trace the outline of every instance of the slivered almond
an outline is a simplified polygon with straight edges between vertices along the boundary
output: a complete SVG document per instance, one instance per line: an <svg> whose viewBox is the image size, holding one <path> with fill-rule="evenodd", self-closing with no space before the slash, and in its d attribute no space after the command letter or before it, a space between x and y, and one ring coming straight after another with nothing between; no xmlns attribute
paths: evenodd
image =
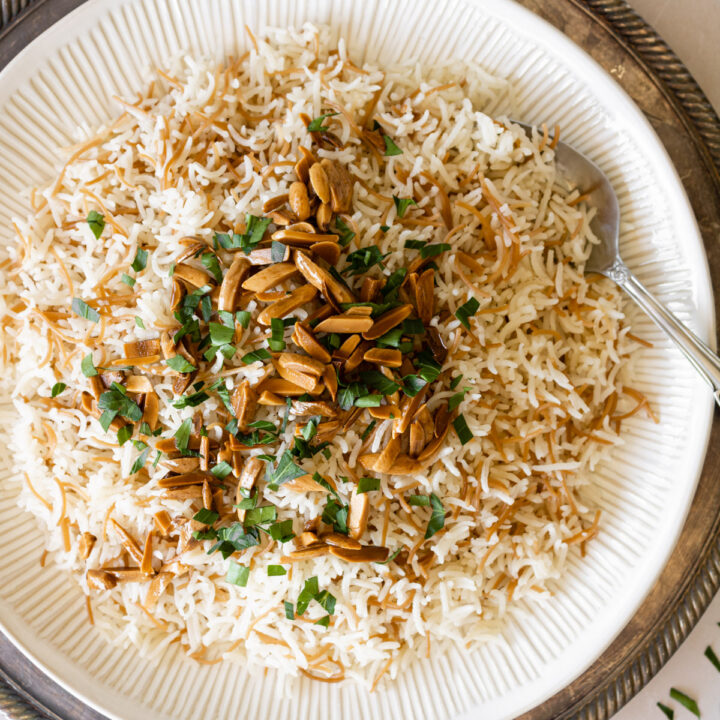
<svg viewBox="0 0 720 720"><path fill-rule="evenodd" d="M355 550L331 546L329 553L347 562L382 562L387 559L389 552L388 548L376 546L362 546L360 550Z"/></svg>
<svg viewBox="0 0 720 720"><path fill-rule="evenodd" d="M405 406L401 408L403 416L396 421L396 429L398 434L402 434L407 430L417 411L422 404L423 400L428 388L427 383L414 397L410 398Z"/></svg>
<svg viewBox="0 0 720 720"><path fill-rule="evenodd" d="M182 263L176 265L173 275L174 278L183 280L196 288L200 288L209 283L210 277L207 272L198 268Z"/></svg>
<svg viewBox="0 0 720 720"><path fill-rule="evenodd" d="M290 225L293 219L291 215L288 211L282 210L277 210L267 214L274 224L280 227Z"/></svg>
<svg viewBox="0 0 720 720"><path fill-rule="evenodd" d="M342 430L347 431L356 421L359 417L363 410L363 408L358 407L354 407L348 410L343 420Z"/></svg>
<svg viewBox="0 0 720 720"><path fill-rule="evenodd" d="M373 307L366 305L357 305L347 309L346 314L353 316L357 316L368 317L372 315Z"/></svg>
<svg viewBox="0 0 720 720"><path fill-rule="evenodd" d="M350 506L348 518L348 522L349 536L356 540L362 536L367 526L367 521L369 513L369 495L366 493L358 494L355 487L350 500Z"/></svg>
<svg viewBox="0 0 720 720"><path fill-rule="evenodd" d="M177 354L175 350L175 345L172 335L167 331L163 331L160 336L160 345L163 357L166 360Z"/></svg>
<svg viewBox="0 0 720 720"><path fill-rule="evenodd" d="M282 398L275 394L264 389L261 393L257 401L259 405L268 406L284 406L286 403ZM298 388L298 389L302 391L302 388Z"/></svg>
<svg viewBox="0 0 720 720"><path fill-rule="evenodd" d="M318 442L322 442L330 440L336 435L340 428L340 423L334 419L333 421L322 422L317 425L315 438Z"/></svg>
<svg viewBox="0 0 720 720"><path fill-rule="evenodd" d="M331 365L327 365L323 374L323 379L326 387L334 403L336 401L338 386L337 370Z"/></svg>
<svg viewBox="0 0 720 720"><path fill-rule="evenodd" d="M330 194L330 188L327 173L321 164L316 162L309 168L309 181L311 186L321 203L325 204L329 203L331 199Z"/></svg>
<svg viewBox="0 0 720 720"><path fill-rule="evenodd" d="M311 160L304 154L296 163L294 167L295 172L298 178L301 183L308 183L309 179L309 168L311 164Z"/></svg>
<svg viewBox="0 0 720 720"><path fill-rule="evenodd" d="M103 570L88 570L86 574L86 579L88 586L92 589L100 591L112 589L116 586L117 580L113 575Z"/></svg>
<svg viewBox="0 0 720 720"><path fill-rule="evenodd" d="M324 417L335 418L337 415L337 411L330 405L326 402L322 401L297 401L293 403L292 410L296 416L308 416L319 415Z"/></svg>
<svg viewBox="0 0 720 720"><path fill-rule="evenodd" d="M123 526L118 523L115 519L111 519L111 522L120 537L122 544L134 560L139 563L142 561L143 555L137 542Z"/></svg>
<svg viewBox="0 0 720 720"><path fill-rule="evenodd" d="M201 500L201 487L196 485L172 489L169 489L164 492L164 496L170 499L179 501L192 500Z"/></svg>
<svg viewBox="0 0 720 720"><path fill-rule="evenodd" d="M195 371L188 374L180 374L173 380L173 393L176 395L182 395L193 381L197 374Z"/></svg>
<svg viewBox="0 0 720 720"><path fill-rule="evenodd" d="M331 361L331 355L316 339L311 329L303 323L297 322L294 327L292 338L294 342L310 356L321 363L326 364Z"/></svg>
<svg viewBox="0 0 720 720"><path fill-rule="evenodd" d="M274 363L277 373L284 379L304 389L304 391L309 393L314 391L318 384L318 380L317 376L310 375L291 369L276 362Z"/></svg>
<svg viewBox="0 0 720 720"><path fill-rule="evenodd" d="M404 321L409 316L413 309L411 305L407 304L388 311L375 320L371 328L363 332L363 338L366 340L373 340L380 337Z"/></svg>
<svg viewBox="0 0 720 720"><path fill-rule="evenodd" d="M394 405L382 405L384 406L366 408L371 416L376 419L385 420L400 417L400 410Z"/></svg>
<svg viewBox="0 0 720 720"><path fill-rule="evenodd" d="M184 474L192 472L199 469L200 460L196 457L180 457L173 459L164 459L161 463L163 467L172 472L180 474Z"/></svg>
<svg viewBox="0 0 720 720"><path fill-rule="evenodd" d="M425 444L425 432L422 424L418 421L413 421L410 426L408 455L414 458L418 457Z"/></svg>
<svg viewBox="0 0 720 720"><path fill-rule="evenodd" d="M355 298L351 291L343 284L334 278L329 272L313 261L304 253L300 251L296 251L294 257L296 266L310 284L318 290L322 290L324 282L338 303L351 303L355 302ZM318 238L322 238L326 236L315 236Z"/></svg>
<svg viewBox="0 0 720 720"><path fill-rule="evenodd" d="M256 388L256 392L262 393L267 392L284 397L295 397L306 393L305 389L293 383L281 378L272 377L262 381ZM285 404L284 399L281 404Z"/></svg>
<svg viewBox="0 0 720 720"><path fill-rule="evenodd" d="M435 327L430 326L426 328L428 345L436 361L441 365L445 362L448 352L443 342L439 332Z"/></svg>
<svg viewBox="0 0 720 720"><path fill-rule="evenodd" d="M317 257L321 258L331 266L335 266L338 262L340 257L341 251L339 244L337 242L321 241L310 246L310 251Z"/></svg>
<svg viewBox="0 0 720 720"><path fill-rule="evenodd" d="M106 389L99 375L96 375L89 378L89 382L90 388L94 397L96 401L100 399L101 395L103 394Z"/></svg>
<svg viewBox="0 0 720 720"><path fill-rule="evenodd" d="M438 437L446 433L449 425L450 415L447 403L444 403L438 407L435 412L434 423L434 435Z"/></svg>
<svg viewBox="0 0 720 720"><path fill-rule="evenodd" d="M263 461L251 456L245 463L239 476L235 499L237 505L247 496L263 473L265 469L265 465ZM242 522L245 518L246 511L238 508L237 513L238 519Z"/></svg>
<svg viewBox="0 0 720 720"><path fill-rule="evenodd" d="M242 284L243 289L255 292L263 292L280 284L291 277L298 271L294 264L281 262L269 266L246 279Z"/></svg>
<svg viewBox="0 0 720 720"><path fill-rule="evenodd" d="M276 362L282 366L298 372L319 377L322 375L325 369L325 363L308 356L287 352L283 352L278 355Z"/></svg>
<svg viewBox="0 0 720 720"><path fill-rule="evenodd" d="M328 282L323 281L322 286L322 295L324 299L331 308L334 314L342 314L342 309L336 300L327 283Z"/></svg>
<svg viewBox="0 0 720 720"><path fill-rule="evenodd" d="M305 182L297 181L291 184L289 190L289 205L299 220L303 221L309 217L311 213L311 209L307 189Z"/></svg>
<svg viewBox="0 0 720 720"><path fill-rule="evenodd" d="M149 379L145 376L137 375L130 375L125 382L125 387L128 392L133 393L147 393L153 391L153 386Z"/></svg>
<svg viewBox="0 0 720 720"><path fill-rule="evenodd" d="M159 572L154 577L148 589L144 604L145 608L150 611L156 606L157 602L169 585L173 577L173 574L169 572Z"/></svg>
<svg viewBox="0 0 720 720"><path fill-rule="evenodd" d="M366 341L363 341L350 356L345 363L344 370L347 374L353 372L363 361L364 355L370 347L370 343Z"/></svg>
<svg viewBox="0 0 720 720"><path fill-rule="evenodd" d="M285 290L270 290L268 291L260 292L256 293L256 298L261 302L274 302L283 298L288 294Z"/></svg>
<svg viewBox="0 0 720 720"><path fill-rule="evenodd" d="M203 508L208 510L212 510L212 502L213 504L212 491L209 482L205 479L202 486L202 494Z"/></svg>
<svg viewBox="0 0 720 720"><path fill-rule="evenodd" d="M247 380L243 380L234 390L231 399L232 404L238 424L238 428L243 431L247 430L248 425L253 419L256 413L257 399L254 391Z"/></svg>
<svg viewBox="0 0 720 720"><path fill-rule="evenodd" d="M383 284L382 282L374 278L369 277L365 277L361 285L360 298L362 302L373 302L380 290Z"/></svg>
<svg viewBox="0 0 720 720"><path fill-rule="evenodd" d="M157 482L160 488L180 487L190 485L202 485L203 481L208 477L206 473L199 471L193 471L186 473L162 478Z"/></svg>
<svg viewBox="0 0 720 720"><path fill-rule="evenodd" d="M88 532L83 532L80 537L78 548L81 559L87 559L89 556L94 546L97 539L96 536Z"/></svg>
<svg viewBox="0 0 720 720"><path fill-rule="evenodd" d="M375 468L377 472L387 473L401 450L401 441L399 437L392 437L385 447L380 453L375 464Z"/></svg>
<svg viewBox="0 0 720 720"><path fill-rule="evenodd" d="M169 514L166 510L162 510L155 513L153 517L156 525L160 533L164 535L168 535L171 529L173 524Z"/></svg>
<svg viewBox="0 0 720 720"><path fill-rule="evenodd" d="M316 222L319 229L326 230L328 227L332 218L332 207L328 204L321 204L316 211Z"/></svg>
<svg viewBox="0 0 720 720"><path fill-rule="evenodd" d="M185 295L185 289L183 285L177 280L173 277L172 284L172 290L170 300L170 310L175 311L179 305Z"/></svg>
<svg viewBox="0 0 720 720"><path fill-rule="evenodd" d="M338 236L334 234L316 234L318 233L287 227L273 233L272 239L287 245L296 246L300 248L307 248L319 242L338 242Z"/></svg>
<svg viewBox="0 0 720 720"><path fill-rule="evenodd" d="M363 359L366 361L387 367L396 368L401 366L402 362L402 355L401 350L377 348L371 348L365 352Z"/></svg>
<svg viewBox="0 0 720 720"><path fill-rule="evenodd" d="M243 466L243 456L240 451L236 450L232 452L231 460L232 458L232 472L235 477L239 477L241 473Z"/></svg>
<svg viewBox="0 0 720 720"><path fill-rule="evenodd" d="M205 242L195 237L184 237L179 240L180 244L185 246L187 249L175 258L175 263L181 263L203 250L209 249Z"/></svg>
<svg viewBox="0 0 720 720"><path fill-rule="evenodd" d="M434 307L434 268L429 268L420 275L417 281L415 291L417 311L420 319L424 325L428 325L433 317Z"/></svg>
<svg viewBox="0 0 720 720"><path fill-rule="evenodd" d="M289 555L280 557L280 562L290 562L308 559L328 554L330 550L329 546L325 544L317 544L312 546L292 551Z"/></svg>
<svg viewBox="0 0 720 720"><path fill-rule="evenodd" d="M249 272L251 265L249 260L239 253L234 256L229 269L225 274L221 283L218 301L218 307L220 311L234 312L236 306L238 293L245 277Z"/></svg>
<svg viewBox="0 0 720 720"><path fill-rule="evenodd" d="M299 221L301 222L296 222L289 225L285 228L285 231L290 232L297 232L308 233L312 234L316 236L317 230L312 224L306 221Z"/></svg>
<svg viewBox="0 0 720 720"><path fill-rule="evenodd" d="M156 429L159 415L159 402L157 394L154 392L147 392L144 397L144 401L142 421L146 422L152 431Z"/></svg>
<svg viewBox="0 0 720 720"><path fill-rule="evenodd" d="M328 303L323 303L310 313L305 322L312 326L313 323L317 323L333 314L333 311L331 307Z"/></svg>
<svg viewBox="0 0 720 720"><path fill-rule="evenodd" d="M314 532L308 531L303 531L298 537L298 542L303 546L307 546L315 544L319 542L318 537Z"/></svg>
<svg viewBox="0 0 720 720"><path fill-rule="evenodd" d="M350 175L345 168L329 159L325 158L320 163L326 174L330 191L330 197L332 209L335 213L346 213L351 211L354 180Z"/></svg>
<svg viewBox="0 0 720 720"><path fill-rule="evenodd" d="M271 246L266 248L258 248L251 251L247 258L248 261L254 266L269 265L276 262L272 256L272 250ZM290 259L291 251L289 247L285 245L285 250L281 261L286 261Z"/></svg>
<svg viewBox="0 0 720 720"><path fill-rule="evenodd" d="M288 202L289 197L287 193L267 199L264 203L262 207L263 213L265 215L280 208Z"/></svg>
<svg viewBox="0 0 720 720"><path fill-rule="evenodd" d="M156 355L161 352L161 345L159 339L150 339L148 340L141 340L125 343L123 347L125 357L148 357Z"/></svg>
<svg viewBox="0 0 720 720"><path fill-rule="evenodd" d="M153 533L151 530L147 535L145 540L142 558L140 565L140 570L147 575L155 574L152 565L152 559Z"/></svg>
<svg viewBox="0 0 720 720"><path fill-rule="evenodd" d="M361 543L351 537L339 533L331 532L332 533L323 534L319 539L329 545L354 550L359 550L363 547Z"/></svg>
<svg viewBox="0 0 720 720"><path fill-rule="evenodd" d="M199 466L200 470L205 471L205 472L209 470L209 463L210 441L208 435L203 435L200 440L200 447Z"/></svg>
<svg viewBox="0 0 720 720"><path fill-rule="evenodd" d="M110 567L102 569L109 573L119 582L140 582L150 580L149 576L142 572L141 568L127 567ZM197 545L197 540L193 542Z"/></svg>
<svg viewBox="0 0 720 720"><path fill-rule="evenodd" d="M313 299L318 291L311 285L304 285L294 290L287 296L273 303L262 311L258 317L258 322L263 325L270 326L272 318L282 318Z"/></svg>
<svg viewBox="0 0 720 720"><path fill-rule="evenodd" d="M363 337L373 329L374 322L372 318L344 313L342 314L329 317L318 324L315 328L316 331L321 332L346 334L355 333L363 333ZM378 337L384 333L379 333Z"/></svg>
<svg viewBox="0 0 720 720"><path fill-rule="evenodd" d="M328 492L328 490L313 479L312 475L305 474L283 484L285 487L295 492Z"/></svg>
<svg viewBox="0 0 720 720"><path fill-rule="evenodd" d="M429 442L434 435L434 421L432 416L425 403L416 413L414 419L422 425L425 436L425 443Z"/></svg>

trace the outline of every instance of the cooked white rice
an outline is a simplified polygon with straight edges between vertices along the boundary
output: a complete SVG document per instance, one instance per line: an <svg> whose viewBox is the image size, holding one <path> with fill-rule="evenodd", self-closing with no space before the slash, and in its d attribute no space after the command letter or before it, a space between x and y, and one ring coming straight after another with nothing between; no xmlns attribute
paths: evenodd
<svg viewBox="0 0 720 720"><path fill-rule="evenodd" d="M221 69L206 61L185 57L174 60L141 98L124 100L122 118L70 152L68 166L47 189L31 196L37 212L17 225L19 243L8 249L0 308L6 387L18 412L10 443L18 478L27 473L18 501L41 522L50 556L88 592L84 570L113 564L123 551L119 538L106 523L111 516L141 540L153 529L153 513L170 506L175 517L192 517L191 501L167 503L156 484L163 471L148 464L149 480L128 476L137 453L130 442L119 448L79 406L79 394L88 387L79 362L92 349L96 365L123 355L124 341L152 338L175 323L169 308L170 268L187 235L206 239L242 222L246 211L261 216L263 201L286 191L295 178L291 163L266 173L272 162L295 161L298 145L311 143L300 113L315 117L337 106L358 117L381 86L375 114L404 152L380 166L358 141L344 113L331 121L346 148L317 154L340 161L384 199L355 186L353 222L358 233L349 250L375 241L387 256L388 271L407 265L409 254L402 249L407 239L443 242L448 232L441 222L417 227L399 222L390 196L417 197L420 208L438 204L437 188L420 179L424 170L448 190L453 206L452 250L438 257L436 303L451 313L437 328L452 352L445 367L468 391L460 408L474 437L463 447L452 431L431 470L413 477L382 477L382 496L390 504L393 488L417 482L415 493L437 493L450 513L443 531L413 554L413 580L397 565L347 564L332 555L294 564L288 576L267 577L265 566L279 563L286 549L248 550L234 558L253 567L245 589L224 582L228 562L204 544L181 555L188 572L175 578L150 614L141 608L149 583L126 583L91 597L95 625L116 643L133 643L150 655L177 641L195 657L240 661L248 668L276 667L291 675L336 673L371 684L385 668L392 679L406 662L449 639L473 645L497 633L510 606L520 600L540 601L595 530L596 515L582 498L596 462L619 437L605 403L623 395L630 347L617 288L605 281L588 282L582 272L592 238L589 212L556 176L552 150L540 133L532 140L497 114L511 107L511 86L473 66L357 68L348 63L344 42L332 43L329 30L307 26L299 31L274 31L244 58ZM454 270L457 250L476 255L486 250L480 220L456 201L481 211L493 242L509 248L516 236L522 256L513 275L494 282L467 271L487 297L478 295L481 311L471 322L475 341L453 314L473 293ZM140 243L151 249L147 269L136 275L135 301L114 307L97 326L69 312L71 299L133 292L121 283ZM338 600L330 627L285 618L283 601L295 602L307 578L314 575ZM329 460L320 453L303 465L336 480L344 497L352 486L339 480L356 463L366 422L333 439ZM281 489L265 493L283 517L309 519L322 512L324 496ZM385 545L392 550L416 546L428 517L418 508L415 527L393 500ZM163 427L175 428L194 411L172 408L172 377L156 374ZM228 385L260 377L260 365L243 366L239 360L261 329L252 322L238 347ZM366 540L382 545L383 506L376 492ZM97 240L85 219L94 208L113 220ZM87 563L78 554L78 534L87 531L98 537ZM174 546L156 541L153 557L158 565L174 557ZM390 423L375 434L372 451L384 446ZM304 617L314 622L327 613L313 602ZM218 406L212 399L201 406L208 426ZM480 184L483 178L501 208L489 206ZM51 387L61 380L69 389L50 402ZM448 389L433 396L430 410L457 391ZM268 118L247 127L242 112Z"/></svg>

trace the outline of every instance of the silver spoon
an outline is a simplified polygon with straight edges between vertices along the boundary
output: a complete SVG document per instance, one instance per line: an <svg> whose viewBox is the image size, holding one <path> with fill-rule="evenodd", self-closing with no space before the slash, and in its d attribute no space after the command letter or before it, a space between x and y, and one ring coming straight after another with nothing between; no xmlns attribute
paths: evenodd
<svg viewBox="0 0 720 720"><path fill-rule="evenodd" d="M608 179L596 165L575 149L561 141L555 147L556 164L561 175L575 183L582 192L588 192L588 204L598 210L590 225L600 242L594 246L585 266L585 273L599 273L611 279L631 297L662 330L669 336L698 372L713 389L716 403L720 406L720 358L656 299L629 270L620 257L618 247L620 212L617 197ZM533 127L514 121L530 135Z"/></svg>

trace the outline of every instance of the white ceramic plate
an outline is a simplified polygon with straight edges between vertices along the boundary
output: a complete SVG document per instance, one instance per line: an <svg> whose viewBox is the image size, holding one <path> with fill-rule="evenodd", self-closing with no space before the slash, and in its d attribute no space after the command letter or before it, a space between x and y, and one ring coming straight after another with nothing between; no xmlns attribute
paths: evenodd
<svg viewBox="0 0 720 720"><path fill-rule="evenodd" d="M631 309L634 332L654 342L654 349L641 351L634 385L647 394L663 420L658 427L637 416L625 424L625 443L597 473L594 493L603 514L602 530L585 559L572 561L566 581L546 604L519 607L499 641L471 654L459 649L419 661L392 686L371 694L354 686L330 686L301 679L292 697L280 697L274 672L254 677L234 665L197 666L170 650L156 664L138 659L135 652L109 647L87 623L82 596L67 575L39 567L41 537L33 518L18 513L7 483L7 458L0 459L1 500L0 609L3 630L54 679L111 718L130 720L149 717L173 720L294 717L335 718L511 718L545 700L589 666L638 608L669 555L684 520L699 473L710 427L712 400L708 390L650 322ZM28 46L0 75L0 242L10 241L10 217L28 213L20 191L49 179L56 147L71 144L74 126L99 124L118 112L109 96L140 89L143 70L182 50L220 58L246 49L245 23L259 32L263 27L326 23L346 38L355 61L393 62L414 57L431 64L453 57L476 61L493 73L511 78L516 86L515 107L507 109L518 119L562 124L563 136L604 168L619 194L623 216L622 251L630 267L674 311L705 338L714 336L711 288L700 237L679 180L661 144L642 115L611 77L559 32L508 0L265 0L90 0ZM13 422L7 406L0 405L2 424Z"/></svg>

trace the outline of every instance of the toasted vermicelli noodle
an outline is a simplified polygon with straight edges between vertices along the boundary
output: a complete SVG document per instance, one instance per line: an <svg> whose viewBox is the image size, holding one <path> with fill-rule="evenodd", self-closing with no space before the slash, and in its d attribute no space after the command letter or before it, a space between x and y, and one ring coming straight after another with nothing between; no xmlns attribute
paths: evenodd
<svg viewBox="0 0 720 720"><path fill-rule="evenodd" d="M393 678L403 664L450 640L472 645L497 632L512 603L541 599L568 563L602 527L602 518L582 495L595 466L618 437L621 419L650 408L641 394L626 385L634 340L624 325L619 292L609 281L582 275L593 239L589 225L593 212L556 172L548 131L532 137L497 115L508 108L512 87L474 66L357 68L326 30L307 26L298 31L273 31L243 56L221 65L185 57L172 61L138 98L120 100L122 115L68 151L67 161L46 189L32 195L34 215L16 223L18 243L1 259L6 279L0 299L5 384L18 414L11 438L14 468L24 481L19 503L41 520L52 559L71 571L92 600L91 621L116 642L133 643L152 656L176 640L197 661L233 660L330 681L353 677L374 686L384 673ZM347 561L330 554L288 563L289 544L267 539L225 560L208 539L192 542L186 531L200 506L199 495L171 493L159 483L168 471L149 452L139 473L130 473L144 447L101 430L81 362L91 352L96 367L118 369L129 364L125 344L152 340L179 327L171 309L175 265L213 243L215 233L244 233L247 213L260 217L268 200L291 190L301 145L347 169L354 179L353 206L342 220L355 235L344 253L375 245L384 257L372 277L435 262L432 322L449 353L427 403L431 417L450 402L464 418L470 438L452 428L431 462L407 475L372 473L361 459L383 451L392 437L394 417L371 419L365 410L345 429L330 436L328 450L297 462L331 481L343 503L361 476L379 477L362 542L401 553L385 564ZM173 407L175 373L142 345L135 345L134 373L150 379L157 397L162 438L145 438L150 446L167 439L198 411L212 438L229 420L220 397L213 394L197 407ZM240 360L247 353L264 346L271 330L255 321L267 302L252 296L245 307L253 319L237 335L232 359L217 354L195 380L224 378L231 393L244 379L256 387L272 366ZM263 485L264 499L301 534L302 525L323 513L329 494ZM334 608L313 599L302 615L293 617L301 591L311 576L337 600ZM224 519L236 513L233 476L207 500ZM246 450L245 456L280 455L292 446L297 419L291 409L287 430L274 445ZM374 119L402 153L389 156L365 137ZM443 504L444 528L425 538L434 509L416 503L432 494ZM121 567L106 590L88 583L87 571ZM230 561L250 568L245 588L225 580ZM286 408L261 404L254 419L277 423ZM305 121L325 115L326 139L312 138ZM421 243L450 245L421 264ZM465 326L455 313L473 297L478 301ZM130 270L138 248L148 251L146 267ZM95 210L106 224L97 237L88 219ZM84 318L70 308L74 297L88 303ZM292 311L302 321L314 310L309 305ZM287 574L268 576L268 566L280 565ZM68 386L51 399L56 382ZM293 277L285 289L303 285Z"/></svg>

